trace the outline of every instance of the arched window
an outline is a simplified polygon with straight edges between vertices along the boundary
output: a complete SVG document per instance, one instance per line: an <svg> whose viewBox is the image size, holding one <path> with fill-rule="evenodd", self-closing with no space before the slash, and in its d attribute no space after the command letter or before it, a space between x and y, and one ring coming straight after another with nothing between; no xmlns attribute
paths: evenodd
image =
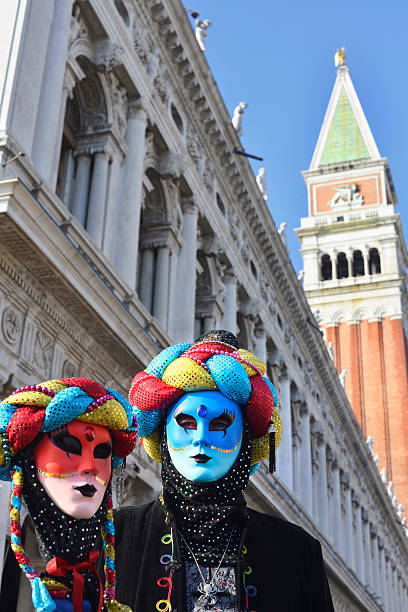
<svg viewBox="0 0 408 612"><path fill-rule="evenodd" d="M127 26L129 26L130 22L129 15L127 10L124 4L121 0L114 0L114 3L117 10L122 19Z"/></svg>
<svg viewBox="0 0 408 612"><path fill-rule="evenodd" d="M226 211L225 206L219 194L217 192L216 196L216 200L218 207L224 216L226 215Z"/></svg>
<svg viewBox="0 0 408 612"><path fill-rule="evenodd" d="M352 276L355 277L364 276L364 261L362 253L359 249L353 252L352 272Z"/></svg>
<svg viewBox="0 0 408 612"><path fill-rule="evenodd" d="M369 250L369 274L372 275L381 273L381 265L380 256L377 248L373 248Z"/></svg>
<svg viewBox="0 0 408 612"><path fill-rule="evenodd" d="M177 127L177 128L181 134L184 130L183 127L183 122L179 113L177 109L173 103L171 105L171 113L173 120Z"/></svg>
<svg viewBox="0 0 408 612"><path fill-rule="evenodd" d="M171 251L169 247L168 234L170 230L168 215L167 202L162 181L156 171L149 168L146 173L153 187L146 195L140 219L138 293L143 304L160 322L165 330L167 325L167 308L169 291L168 287Z"/></svg>
<svg viewBox="0 0 408 612"><path fill-rule="evenodd" d="M340 279L344 278L348 278L349 274L348 269L348 263L347 258L344 252L342 252L337 255L337 278Z"/></svg>
<svg viewBox="0 0 408 612"><path fill-rule="evenodd" d="M321 279L322 281L331 280L332 278L332 264L330 256L328 254L324 254L321 258Z"/></svg>

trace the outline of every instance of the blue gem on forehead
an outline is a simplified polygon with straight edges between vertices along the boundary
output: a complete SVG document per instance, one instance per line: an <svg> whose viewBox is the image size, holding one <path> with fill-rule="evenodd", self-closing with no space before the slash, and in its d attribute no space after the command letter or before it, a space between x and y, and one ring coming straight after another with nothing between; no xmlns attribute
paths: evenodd
<svg viewBox="0 0 408 612"><path fill-rule="evenodd" d="M205 405L200 405L197 412L199 417L200 417L204 418L207 414L207 409Z"/></svg>

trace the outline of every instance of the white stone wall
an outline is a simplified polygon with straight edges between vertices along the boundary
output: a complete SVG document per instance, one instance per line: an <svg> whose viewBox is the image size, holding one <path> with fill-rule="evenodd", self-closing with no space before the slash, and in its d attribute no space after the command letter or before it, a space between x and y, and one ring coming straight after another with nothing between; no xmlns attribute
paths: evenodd
<svg viewBox="0 0 408 612"><path fill-rule="evenodd" d="M276 474L272 476L262 467L253 478L247 494L251 505L300 524L320 539L338 610L403 610L407 595L407 541L352 412L276 228L247 161L231 152L240 144L181 3L177 0L122 0L121 11L101 0L86 0L73 4L70 18L65 3L10 2L0 6L0 23L15 24L16 37L1 39L0 64L14 58L2 89L6 103L1 112L0 155L3 165L0 186L0 379L4 394L27 382L76 373L94 378L126 392L133 374L147 364L160 348L215 327L225 327L237 333L241 343L268 361L268 372L279 391L284 429ZM159 466L137 449L128 462L127 502L136 503L154 495L160 486ZM37 54L38 71L32 106L22 100L32 82L27 73L30 61ZM36 48L33 31L40 19L42 37ZM56 57L52 81L48 77L49 57ZM62 36L54 37L57 22Z"/></svg>

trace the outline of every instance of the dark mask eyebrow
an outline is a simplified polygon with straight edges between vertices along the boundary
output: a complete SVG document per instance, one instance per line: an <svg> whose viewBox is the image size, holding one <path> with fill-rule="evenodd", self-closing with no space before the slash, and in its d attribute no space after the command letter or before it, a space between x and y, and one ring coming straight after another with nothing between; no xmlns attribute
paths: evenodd
<svg viewBox="0 0 408 612"><path fill-rule="evenodd" d="M48 433L48 437L50 441L54 445L59 448L67 454L70 459L69 454L82 455L82 446L80 440L69 432L67 425L65 425L53 431Z"/></svg>
<svg viewBox="0 0 408 612"><path fill-rule="evenodd" d="M224 420L224 426L217 430L222 431L224 432L224 438L226 434L226 430L232 425L235 420L235 412L231 411L225 409L221 414L217 416L212 419L209 426L210 430L210 431L215 430L210 426L215 422L213 421Z"/></svg>
<svg viewBox="0 0 408 612"><path fill-rule="evenodd" d="M236 412L225 409L224 410L219 416L215 417L215 419L225 418L226 419L231 419L231 422L229 426L235 421L235 413Z"/></svg>
<svg viewBox="0 0 408 612"><path fill-rule="evenodd" d="M194 416L187 414L188 413L179 412L174 418L178 425L183 428L186 433L188 428L184 427L179 421L185 417L191 419L191 421L195 423L195 427L192 429L197 429L197 422Z"/></svg>

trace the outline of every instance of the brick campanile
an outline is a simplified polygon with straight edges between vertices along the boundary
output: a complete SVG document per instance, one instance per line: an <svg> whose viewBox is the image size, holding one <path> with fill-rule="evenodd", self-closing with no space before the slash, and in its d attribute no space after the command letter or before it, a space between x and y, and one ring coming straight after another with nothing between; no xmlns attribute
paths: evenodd
<svg viewBox="0 0 408 612"><path fill-rule="evenodd" d="M395 506L402 505L408 515L408 366L407 355L408 303L406 285L407 252L399 215L394 212L397 200L387 159L381 157L355 91L343 56L309 170L303 172L308 194L308 216L301 219L301 227L296 230L300 242L304 266L304 289L311 308L325 334L326 344L345 387L346 393L365 438L374 437L373 448L379 470L385 469L388 483L392 481Z"/></svg>

